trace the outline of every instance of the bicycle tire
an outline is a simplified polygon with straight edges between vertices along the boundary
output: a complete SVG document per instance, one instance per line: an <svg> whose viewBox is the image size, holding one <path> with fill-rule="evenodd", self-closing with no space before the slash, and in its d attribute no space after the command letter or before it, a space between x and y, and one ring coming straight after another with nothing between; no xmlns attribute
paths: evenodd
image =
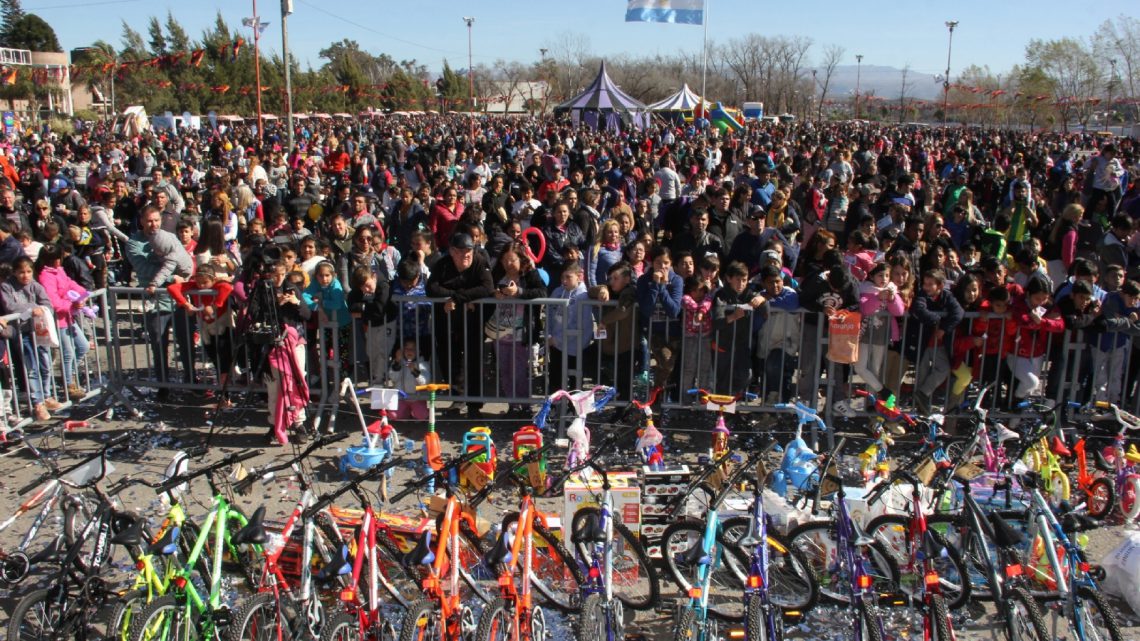
<svg viewBox="0 0 1140 641"><path fill-rule="evenodd" d="M700 624L697 620L695 610L687 604L682 607L674 633L674 638L678 641L700 641L701 635L701 629Z"/></svg>
<svg viewBox="0 0 1140 641"><path fill-rule="evenodd" d="M83 533L94 513L87 501L77 496L64 496L59 506L63 514L63 535L68 548L81 539ZM85 538L78 554L73 561L77 569L84 574L89 574L91 570L89 558L94 554L94 546L98 537L93 535ZM110 561L114 547L110 545L108 561Z"/></svg>
<svg viewBox="0 0 1140 641"><path fill-rule="evenodd" d="M543 597L545 601L557 610L564 613L573 614L580 612L582 605L579 595L582 585L586 583L586 579L578 563L558 538L553 535L542 523L540 518L536 516L532 525L533 535L541 540L534 541L535 554L530 578L531 586ZM509 527L511 521L519 518L515 512L504 519L505 527ZM547 554L537 553L542 547L546 548Z"/></svg>
<svg viewBox="0 0 1140 641"><path fill-rule="evenodd" d="M63 613L59 611L49 612L48 601L54 598L53 594L56 588L35 590L22 597L10 614L7 638L14 640L24 638L24 630L29 627L39 630L39 638L57 638L65 622L61 617ZM26 621L29 616L33 616L33 622Z"/></svg>
<svg viewBox="0 0 1140 641"><path fill-rule="evenodd" d="M584 601L578 619L578 623L575 638L579 641L604 641L609 639L607 632L607 615L602 603L602 595L598 593L591 593Z"/></svg>
<svg viewBox="0 0 1140 641"><path fill-rule="evenodd" d="M106 620L102 622L105 629L104 637L105 641L130 641L129 633L130 625L136 615L140 613L145 608L149 595L145 589L133 589L122 595L114 607L108 610Z"/></svg>
<svg viewBox="0 0 1140 641"><path fill-rule="evenodd" d="M788 536L791 547L799 551L812 571L819 586L821 599L828 602L845 604L851 602L850 579L842 572L834 572L830 566L832 555L837 546L833 536L834 528L830 521L817 521L803 524L795 528ZM896 590L899 582L899 570L893 555L881 542L872 540L867 547L867 567L872 580L871 590L877 594L888 593Z"/></svg>
<svg viewBox="0 0 1140 641"><path fill-rule="evenodd" d="M723 533L718 533L716 549L708 551L715 556L719 555L721 562L712 564L706 597L709 616L731 622L743 622L745 613L741 597L742 583L746 580L748 563L740 549L724 540ZM662 553L666 568L683 595L687 595L693 589L700 563L687 564L686 558L694 555L694 548L702 545L706 526L702 521L685 520L668 525L662 536Z"/></svg>
<svg viewBox="0 0 1140 641"><path fill-rule="evenodd" d="M507 641L513 637L512 628L514 623L508 611L506 602L502 600L497 600L485 608L481 614L473 641Z"/></svg>
<svg viewBox="0 0 1140 641"><path fill-rule="evenodd" d="M1081 629L1086 629L1089 625L1107 632L1110 641L1123 641L1119 624L1114 611L1104 599L1101 593L1092 589L1086 585L1082 585L1076 588L1076 596L1078 600L1083 601L1081 609L1082 617ZM1078 638L1090 639L1091 638L1086 632L1078 633ZM1096 618L1100 618L1100 626L1096 622Z"/></svg>
<svg viewBox="0 0 1140 641"><path fill-rule="evenodd" d="M383 578L381 582L385 589L400 606L407 608L418 598L422 595L420 578L401 562L402 553L393 541L382 533L377 537L380 572Z"/></svg>
<svg viewBox="0 0 1140 641"><path fill-rule="evenodd" d="M948 542L938 529L928 529L928 533L933 539L936 545L946 550L946 554L936 556L933 560L936 569L939 574L941 594L948 608L954 610L961 608L970 600L970 584L969 571L958 550ZM908 554L910 517L898 514L886 514L872 519L865 529L866 533L881 543L894 554L895 561L900 567L910 559Z"/></svg>
<svg viewBox="0 0 1140 641"><path fill-rule="evenodd" d="M244 599L236 608L226 636L229 641L255 641L267 639L278 639L282 641L290 641L294 638L290 636L292 619L297 613L291 603L280 603L273 592L262 592ZM281 592L279 597L283 600L289 600L288 594ZM253 635L247 634L247 630L255 631Z"/></svg>
<svg viewBox="0 0 1140 641"><path fill-rule="evenodd" d="M1007 589L1005 596L1007 604L1006 615L1008 619L1005 631L1008 641L1049 641L1051 637L1038 603L1024 587L1018 585ZM1011 635L1010 627L1015 630Z"/></svg>
<svg viewBox="0 0 1140 641"><path fill-rule="evenodd" d="M204 641L198 621L198 615L182 601L169 594L156 599L146 606L132 622L129 634L131 641ZM189 620L185 616L189 609Z"/></svg>
<svg viewBox="0 0 1140 641"><path fill-rule="evenodd" d="M1120 498L1121 512L1125 519L1130 522L1135 521L1140 514L1140 476L1131 475L1125 478L1123 487Z"/></svg>
<svg viewBox="0 0 1140 641"><path fill-rule="evenodd" d="M614 534L623 541L621 547L613 549L613 557L614 573L612 579L613 592L624 605L634 610L644 611L655 607L660 596L660 584L658 575L640 542L623 522L614 517L613 522ZM580 508L573 516L570 532L577 532L586 518L591 514L600 514L599 509L594 507ZM589 543L578 543L575 547L580 559L584 561L591 558Z"/></svg>
<svg viewBox="0 0 1140 641"><path fill-rule="evenodd" d="M460 567L460 576L467 588L484 604L489 605L497 598L498 594L496 590L488 590L483 583L497 579L497 574L492 568L488 568L484 561L487 551L481 537L466 520L460 520L459 528L461 553L463 557Z"/></svg>
<svg viewBox="0 0 1140 641"><path fill-rule="evenodd" d="M857 605L857 620L862 627L862 641L883 641L882 620L877 608L864 600L860 600Z"/></svg>
<svg viewBox="0 0 1140 641"><path fill-rule="evenodd" d="M346 612L340 612L325 624L321 632L320 641L362 641L364 638L359 628L359 620L357 616Z"/></svg>
<svg viewBox="0 0 1140 641"><path fill-rule="evenodd" d="M748 597L746 604L746 628L745 641L783 641L784 637L783 620L782 614L777 614L774 618L774 634L769 635L762 599L757 593Z"/></svg>
<svg viewBox="0 0 1140 641"><path fill-rule="evenodd" d="M428 600L420 600L413 604L406 612L402 620L399 635L399 641L434 641L442 637L440 627L443 623L441 619L438 603Z"/></svg>
<svg viewBox="0 0 1140 641"><path fill-rule="evenodd" d="M940 594L931 594L930 601L925 616L931 619L930 630L932 634L931 641L953 641L954 637L948 608L948 604L945 598Z"/></svg>
<svg viewBox="0 0 1140 641"><path fill-rule="evenodd" d="M784 610L792 610L806 613L815 607L819 599L819 588L814 576L802 554L793 548L784 536L769 532L768 537L769 558L768 577L768 597L770 602ZM726 540L736 547L744 558L750 559L754 550L739 545L739 540L749 529L752 516L736 516L725 520L722 525L723 534Z"/></svg>
<svg viewBox="0 0 1140 641"><path fill-rule="evenodd" d="M1114 485L1106 478L1100 477L1093 480L1086 492L1086 503L1088 507L1088 513L1091 518L1098 520L1104 519L1112 510L1115 506L1116 499Z"/></svg>

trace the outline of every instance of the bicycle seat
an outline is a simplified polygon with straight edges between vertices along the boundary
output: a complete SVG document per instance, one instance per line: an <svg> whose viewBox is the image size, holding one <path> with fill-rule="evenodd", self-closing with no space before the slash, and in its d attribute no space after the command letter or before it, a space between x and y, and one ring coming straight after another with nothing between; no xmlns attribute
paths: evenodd
<svg viewBox="0 0 1140 641"><path fill-rule="evenodd" d="M1070 512L1063 515L1060 520L1062 529L1066 534L1070 535L1099 528L1101 524L1085 514Z"/></svg>
<svg viewBox="0 0 1140 641"><path fill-rule="evenodd" d="M334 577L347 574L352 571L352 565L349 561L348 556L348 546L341 545L340 550L340 554L334 557L329 564L317 572L314 576L318 582L325 583L331 581Z"/></svg>
<svg viewBox="0 0 1140 641"><path fill-rule="evenodd" d="M1114 472L1115 468L1113 464L1106 459L1103 452L1098 449L1093 449L1092 451L1095 468L1105 472Z"/></svg>
<svg viewBox="0 0 1140 641"><path fill-rule="evenodd" d="M1054 436L1050 441L1050 449L1052 453L1060 457L1069 458L1072 456L1072 452L1058 436Z"/></svg>
<svg viewBox="0 0 1140 641"><path fill-rule="evenodd" d="M234 534L231 540L231 544L235 546L246 544L262 545L267 542L268 536L263 523L266 510L264 506L257 508L247 524Z"/></svg>
<svg viewBox="0 0 1140 641"><path fill-rule="evenodd" d="M711 563L711 557L705 553L700 541L697 541L690 549L675 556L682 565L706 565Z"/></svg>
<svg viewBox="0 0 1140 641"><path fill-rule="evenodd" d="M997 513L990 513L990 519L994 532L994 539L997 546L1003 548L1019 547L1024 541L1024 536Z"/></svg>
<svg viewBox="0 0 1140 641"><path fill-rule="evenodd" d="M147 552L153 555L169 555L174 554L177 550L177 541L179 534L180 528L176 526L168 529L164 532L163 536L148 547Z"/></svg>
<svg viewBox="0 0 1140 641"><path fill-rule="evenodd" d="M594 510L586 514L579 527L572 533L572 542L576 544L605 542L605 531L601 523L600 514Z"/></svg>
<svg viewBox="0 0 1140 641"><path fill-rule="evenodd" d="M134 546L139 544L142 539L142 519L129 515L124 514L116 516L113 522L113 526L114 534L111 539L112 544L127 546Z"/></svg>
<svg viewBox="0 0 1140 641"><path fill-rule="evenodd" d="M404 555L401 560L402 564L406 567L412 567L418 565L429 565L434 562L435 556L431 549L431 530L424 530L420 534L413 549Z"/></svg>
<svg viewBox="0 0 1140 641"><path fill-rule="evenodd" d="M511 537L509 536L510 530L504 527L498 535L494 544L491 549L486 555L483 562L489 567L495 567L501 564L509 563L512 559L511 554Z"/></svg>

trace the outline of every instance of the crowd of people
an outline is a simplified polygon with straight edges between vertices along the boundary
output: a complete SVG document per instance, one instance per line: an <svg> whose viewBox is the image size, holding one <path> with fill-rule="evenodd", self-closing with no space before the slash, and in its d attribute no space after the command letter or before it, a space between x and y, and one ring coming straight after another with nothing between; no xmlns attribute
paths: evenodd
<svg viewBox="0 0 1140 641"><path fill-rule="evenodd" d="M1074 369L1098 398L1118 401L1138 377L1131 336L1140 329L1140 168L1134 139L1105 140L1090 134L846 123L750 124L741 132L702 130L681 120L627 132L589 130L549 119L426 114L299 125L292 150L283 132L238 126L119 135L94 122L66 135L44 130L11 138L0 153L0 313L23 315L6 327L11 365L26 384L36 420L49 420L62 387L71 397L85 393L75 373L90 346L76 314L90 292L109 285L140 287L147 302L143 322L157 380L199 383L198 345L214 371L219 403L243 355L269 384L273 440L303 435L309 382L328 355L315 353L317 327L331 327L342 373L407 390L430 380L444 380L468 400L467 415L479 418L484 397L521 402L536 393L581 385L584 378L615 384L626 398L638 378L664 385L674 399L694 385L732 394L758 388L768 400L818 399L820 362L827 356L815 338L841 311L861 312L855 359L839 368L840 406L855 388L911 402L922 413L960 397L970 382L1008 382L1001 396L1008 403L1061 383L1046 365L1067 329L1082 330L1083 349ZM62 363L59 380L33 326L45 312L55 318ZM403 415L422 419L423 405L408 402ZM549 308L523 302L551 298L565 301ZM172 337L179 365L169 362Z"/></svg>

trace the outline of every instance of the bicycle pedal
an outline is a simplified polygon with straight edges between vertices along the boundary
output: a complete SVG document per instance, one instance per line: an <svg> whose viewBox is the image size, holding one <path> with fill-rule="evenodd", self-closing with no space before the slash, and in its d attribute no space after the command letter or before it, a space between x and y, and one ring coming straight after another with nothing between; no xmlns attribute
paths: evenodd
<svg viewBox="0 0 1140 641"><path fill-rule="evenodd" d="M233 614L231 610L228 606L223 605L212 612L211 616L216 628L225 628L232 624L233 620Z"/></svg>
<svg viewBox="0 0 1140 641"><path fill-rule="evenodd" d="M680 606L682 605L683 601L679 599L675 599L671 601L662 599L661 602L654 607L654 611L659 614L675 614Z"/></svg>

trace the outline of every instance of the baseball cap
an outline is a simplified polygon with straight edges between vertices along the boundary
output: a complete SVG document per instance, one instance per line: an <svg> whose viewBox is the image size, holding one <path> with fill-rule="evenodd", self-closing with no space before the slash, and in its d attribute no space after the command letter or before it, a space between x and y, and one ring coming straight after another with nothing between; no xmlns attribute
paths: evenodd
<svg viewBox="0 0 1140 641"><path fill-rule="evenodd" d="M474 249L475 244L471 236L465 233L455 233L450 240L450 247L463 250Z"/></svg>
<svg viewBox="0 0 1140 641"><path fill-rule="evenodd" d="M71 187L70 183L64 178L58 177L50 181L50 188L49 190L51 194L56 194L62 189Z"/></svg>

